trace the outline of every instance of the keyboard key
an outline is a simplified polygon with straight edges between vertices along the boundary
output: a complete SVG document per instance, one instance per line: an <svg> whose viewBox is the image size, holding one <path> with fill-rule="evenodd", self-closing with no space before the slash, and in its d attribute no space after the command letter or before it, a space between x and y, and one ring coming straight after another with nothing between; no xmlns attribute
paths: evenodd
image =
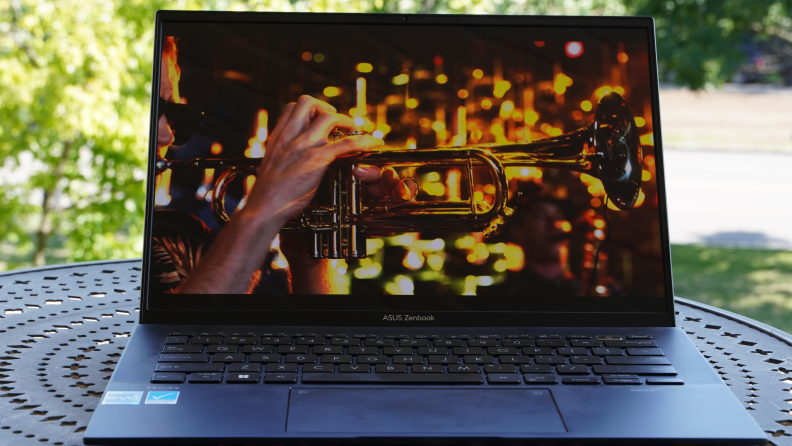
<svg viewBox="0 0 792 446"><path fill-rule="evenodd" d="M285 337L271 337L267 336L262 338L260 343L263 345L287 345L291 344L291 338Z"/></svg>
<svg viewBox="0 0 792 446"><path fill-rule="evenodd" d="M533 358L537 364L562 364L566 363L566 358L562 356L554 355L538 355Z"/></svg>
<svg viewBox="0 0 792 446"><path fill-rule="evenodd" d="M414 353L413 348L401 347L384 347L383 350L383 354L388 356L399 355L413 355Z"/></svg>
<svg viewBox="0 0 792 446"><path fill-rule="evenodd" d="M639 375L633 374L603 374L602 377L604 379L606 378L611 379L615 379L619 378L624 379L637 379Z"/></svg>
<svg viewBox="0 0 792 446"><path fill-rule="evenodd" d="M325 334L325 337L328 338L349 338L350 336L349 334L341 333L332 333L328 334Z"/></svg>
<svg viewBox="0 0 792 446"><path fill-rule="evenodd" d="M188 340L188 336L168 336L166 339L165 343L166 345L170 345L187 344Z"/></svg>
<svg viewBox="0 0 792 446"><path fill-rule="evenodd" d="M388 364L388 359L386 356L372 355L366 355L362 356L357 356L357 364Z"/></svg>
<svg viewBox="0 0 792 446"><path fill-rule="evenodd" d="M434 340L433 342L434 346L438 346L438 347L442 346L447 347L460 347L464 346L464 341L457 339L446 339L442 340Z"/></svg>
<svg viewBox="0 0 792 446"><path fill-rule="evenodd" d="M325 364L348 364L352 363L352 356L348 355L323 355L321 358L321 362Z"/></svg>
<svg viewBox="0 0 792 446"><path fill-rule="evenodd" d="M566 374L564 375L573 374L582 374L586 375L589 374L589 370L586 365L578 364L562 364L557 366L557 370L558 374Z"/></svg>
<svg viewBox="0 0 792 446"><path fill-rule="evenodd" d="M489 384L520 384L520 376L516 374L502 374L495 373L487 375L487 380Z"/></svg>
<svg viewBox="0 0 792 446"><path fill-rule="evenodd" d="M445 334L444 339L456 339L465 340L469 339L469 336L467 335L446 335Z"/></svg>
<svg viewBox="0 0 792 446"><path fill-rule="evenodd" d="M447 347L420 347L418 350L418 354L426 356L429 355L448 355L449 351Z"/></svg>
<svg viewBox="0 0 792 446"><path fill-rule="evenodd" d="M601 358L594 356L570 356L570 362L573 364L602 364ZM607 357L608 360L612 359L617 357Z"/></svg>
<svg viewBox="0 0 792 446"><path fill-rule="evenodd" d="M664 356L663 351L659 348L627 348L627 354L633 356Z"/></svg>
<svg viewBox="0 0 792 446"><path fill-rule="evenodd" d="M297 373L266 373L264 379L264 383L271 383L292 384L297 382ZM311 373L303 376L320 375L326 375L321 373Z"/></svg>
<svg viewBox="0 0 792 446"><path fill-rule="evenodd" d="M543 334L541 335L537 335L536 337L537 341L539 339L563 339L564 337L560 335L556 334Z"/></svg>
<svg viewBox="0 0 792 446"><path fill-rule="evenodd" d="M592 337L593 336L585 335L581 335L577 334L579 335L568 335L567 334L566 339L570 340L577 339L591 339Z"/></svg>
<svg viewBox="0 0 792 446"><path fill-rule="evenodd" d="M274 353L274 345L247 345L242 348L242 353Z"/></svg>
<svg viewBox="0 0 792 446"><path fill-rule="evenodd" d="M538 365L521 365L521 372L525 373L553 374L553 367L549 365L542 365L536 364Z"/></svg>
<svg viewBox="0 0 792 446"><path fill-rule="evenodd" d="M223 378L223 373L191 373L189 380L190 383L221 383Z"/></svg>
<svg viewBox="0 0 792 446"><path fill-rule="evenodd" d="M244 363L242 364L236 363L229 365L229 371L232 372L256 372L256 373L260 372L262 368L261 364L257 363Z"/></svg>
<svg viewBox="0 0 792 446"><path fill-rule="evenodd" d="M605 346L608 347L626 348L631 347L657 347L656 342L651 340L622 340L620 341L605 341Z"/></svg>
<svg viewBox="0 0 792 446"><path fill-rule="evenodd" d="M616 348L598 347L600 348L592 348L591 350L593 355L600 356L621 356L623 353L622 349Z"/></svg>
<svg viewBox="0 0 792 446"><path fill-rule="evenodd" d="M516 347L488 347L487 351L489 355L520 355L520 349Z"/></svg>
<svg viewBox="0 0 792 446"><path fill-rule="evenodd" d="M161 354L159 357L158 362L177 363L185 362L186 363L205 363L209 361L209 355L205 354Z"/></svg>
<svg viewBox="0 0 792 446"><path fill-rule="evenodd" d="M203 348L201 345L167 345L163 348L162 353L201 353Z"/></svg>
<svg viewBox="0 0 792 446"><path fill-rule="evenodd" d="M409 339L411 336L407 334L387 334L383 336L381 336L385 339Z"/></svg>
<svg viewBox="0 0 792 446"><path fill-rule="evenodd" d="M533 338L529 335L525 334L510 334L512 335L508 335L504 338L509 339L531 339Z"/></svg>
<svg viewBox="0 0 792 446"><path fill-rule="evenodd" d="M288 363L301 363L299 364L308 363L316 363L317 356L313 354L290 354L286 355L285 362Z"/></svg>
<svg viewBox="0 0 792 446"><path fill-rule="evenodd" d="M185 336L190 337L194 336L194 333L190 332L184 332L178 331L176 332L170 332L168 336Z"/></svg>
<svg viewBox="0 0 792 446"><path fill-rule="evenodd" d="M587 355L589 350L584 347L562 347L557 349L557 354L565 356L569 356L576 355L576 356L583 355Z"/></svg>
<svg viewBox="0 0 792 446"><path fill-rule="evenodd" d="M567 346L567 342L562 339L536 339L536 347L563 347Z"/></svg>
<svg viewBox="0 0 792 446"><path fill-rule="evenodd" d="M516 373L517 371L515 366L510 364L488 364L484 366L484 371L487 373Z"/></svg>
<svg viewBox="0 0 792 446"><path fill-rule="evenodd" d="M681 379L673 378L647 378L646 383L650 385L684 385L684 383Z"/></svg>
<svg viewBox="0 0 792 446"><path fill-rule="evenodd" d="M499 359L500 363L505 364L531 364L532 360L530 356L500 356Z"/></svg>
<svg viewBox="0 0 792 446"><path fill-rule="evenodd" d="M238 352L238 347L235 345L227 346L229 345L211 345L207 347L207 353L211 354L234 353Z"/></svg>
<svg viewBox="0 0 792 446"><path fill-rule="evenodd" d="M185 379L185 373L164 372L166 373L154 373L151 379L150 383L183 383Z"/></svg>
<svg viewBox="0 0 792 446"><path fill-rule="evenodd" d="M258 383L260 378L260 373L250 372L230 372L226 380L227 383Z"/></svg>
<svg viewBox="0 0 792 446"><path fill-rule="evenodd" d="M448 366L448 371L451 373L472 373L470 372L479 373L481 368L475 364L467 364L463 365L453 364Z"/></svg>
<svg viewBox="0 0 792 446"><path fill-rule="evenodd" d="M339 373L371 373L371 366L366 364L345 364L339 366ZM304 366L304 371L306 370Z"/></svg>
<svg viewBox="0 0 792 446"><path fill-rule="evenodd" d="M442 356L438 355L433 355L428 357L429 364L458 364L460 360L458 356L452 355L446 355Z"/></svg>
<svg viewBox="0 0 792 446"><path fill-rule="evenodd" d="M666 357L660 356L609 356L605 358L608 364L621 365L670 365L670 361Z"/></svg>
<svg viewBox="0 0 792 446"><path fill-rule="evenodd" d="M337 374L305 374L302 378L302 383L307 384L325 383L330 384L384 383L391 384L482 384L483 382L481 375L476 373L460 373L456 374L436 373L414 373L410 374L406 373L343 373Z"/></svg>
<svg viewBox="0 0 792 446"><path fill-rule="evenodd" d="M393 364L422 364L424 359L423 357L419 356L393 356Z"/></svg>
<svg viewBox="0 0 792 446"><path fill-rule="evenodd" d="M443 365L412 365L412 373L443 373Z"/></svg>
<svg viewBox="0 0 792 446"><path fill-rule="evenodd" d="M344 354L344 348L340 346L313 346L313 354L327 354L340 355ZM350 347L350 354L355 354L357 353L352 353L351 348L361 348L359 347ZM378 349L374 348L374 353L376 353Z"/></svg>
<svg viewBox="0 0 792 446"><path fill-rule="evenodd" d="M226 333L217 331L213 331L211 332L201 332L196 334L199 336L203 336L220 337L224 337Z"/></svg>
<svg viewBox="0 0 792 446"><path fill-rule="evenodd" d="M603 378L603 382L606 384L627 385L638 385L642 384L641 379L635 378Z"/></svg>
<svg viewBox="0 0 792 446"><path fill-rule="evenodd" d="M268 373L273 372L277 373L294 372L298 371L298 364L267 364L265 371Z"/></svg>
<svg viewBox="0 0 792 446"><path fill-rule="evenodd" d="M367 339L365 345L373 347L394 347L396 342L392 339Z"/></svg>
<svg viewBox="0 0 792 446"><path fill-rule="evenodd" d="M620 335L598 335L595 339L602 341L620 341L624 338Z"/></svg>
<svg viewBox="0 0 792 446"><path fill-rule="evenodd" d="M233 332L229 333L230 336L237 337L252 337L256 338L260 335L256 332L252 332L246 331L244 332Z"/></svg>
<svg viewBox="0 0 792 446"><path fill-rule="evenodd" d="M335 366L332 364L305 364L303 367L303 373L331 373L335 372Z"/></svg>
<svg viewBox="0 0 792 446"><path fill-rule="evenodd" d="M375 371L378 373L407 373L407 366L402 364L380 364L375 366Z"/></svg>
<svg viewBox="0 0 792 446"><path fill-rule="evenodd" d="M234 353L232 354L218 354L214 355L213 362L218 363L220 362L225 363L241 363L245 361L245 354Z"/></svg>
<svg viewBox="0 0 792 446"><path fill-rule="evenodd" d="M181 372L185 373L204 372L223 372L225 365L221 363L185 363L181 364L177 363L158 363L155 368L155 372Z"/></svg>
<svg viewBox="0 0 792 446"><path fill-rule="evenodd" d="M552 374L525 374L524 379L527 384L557 384L557 378Z"/></svg>
<svg viewBox="0 0 792 446"><path fill-rule="evenodd" d="M325 345L326 341L324 338L314 337L298 337L295 342L298 345Z"/></svg>
<svg viewBox="0 0 792 446"><path fill-rule="evenodd" d="M239 337L233 336L226 339L226 344L231 345L253 345L257 344L257 339L252 337Z"/></svg>
<svg viewBox="0 0 792 446"><path fill-rule="evenodd" d="M468 345L471 347L491 347L498 346L498 341L494 339L476 339L472 340L468 340Z"/></svg>
<svg viewBox="0 0 792 446"><path fill-rule="evenodd" d="M595 377L585 378L579 378L575 377L575 378L570 377L568 378L562 378L562 384L575 384L592 385L596 385L600 383L599 379Z"/></svg>
<svg viewBox="0 0 792 446"><path fill-rule="evenodd" d="M468 364L495 364L495 359L493 356L485 355L465 355L464 358L464 362Z"/></svg>
<svg viewBox="0 0 792 446"><path fill-rule="evenodd" d="M291 335L298 338L313 338L317 337L317 334L315 333L298 333Z"/></svg>
<svg viewBox="0 0 792 446"><path fill-rule="evenodd" d="M534 346L534 342L529 339L506 339L502 341L503 346L510 347L510 346L517 347L530 347Z"/></svg>
<svg viewBox="0 0 792 446"><path fill-rule="evenodd" d="M452 352L456 355L480 355L484 354L482 347L454 347Z"/></svg>
<svg viewBox="0 0 792 446"><path fill-rule="evenodd" d="M402 339L399 343L400 346L405 347L429 347L429 340L425 339Z"/></svg>
<svg viewBox="0 0 792 446"><path fill-rule="evenodd" d="M580 339L574 339L570 340L570 344L574 347L601 347L603 343L598 340L584 339L586 340Z"/></svg>
<svg viewBox="0 0 792 446"><path fill-rule="evenodd" d="M527 347L523 349L523 354L528 355L552 355L552 348L546 347Z"/></svg>
<svg viewBox="0 0 792 446"><path fill-rule="evenodd" d="M250 363L278 363L281 359L281 355L277 354L251 354L249 360Z"/></svg>
<svg viewBox="0 0 792 446"><path fill-rule="evenodd" d="M304 354L308 353L308 345L280 345L276 351L280 354L284 354L297 353Z"/></svg>
<svg viewBox="0 0 792 446"><path fill-rule="evenodd" d="M351 355L376 355L379 353L379 349L376 347L349 347L347 352ZM317 352L316 348L314 348L314 352ZM339 352L336 354L341 354L344 352ZM335 352L326 352L329 353L337 353ZM331 348L329 347L322 347L325 348ZM340 348L342 347L337 347Z"/></svg>
<svg viewBox="0 0 792 446"><path fill-rule="evenodd" d="M356 338L331 338L331 346L358 346L361 344L361 340Z"/></svg>
<svg viewBox="0 0 792 446"><path fill-rule="evenodd" d="M193 338L193 344L200 344L207 345L218 344L222 344L223 337L219 336L197 336Z"/></svg>
<svg viewBox="0 0 792 446"><path fill-rule="evenodd" d="M627 339L636 340L649 340L653 339L652 336L648 335L629 335L628 334Z"/></svg>
<svg viewBox="0 0 792 446"><path fill-rule="evenodd" d="M649 375L661 376L676 375L678 374L674 368L670 366L652 366L644 365L640 366L622 365L594 365L593 368L594 373L599 374L626 374Z"/></svg>

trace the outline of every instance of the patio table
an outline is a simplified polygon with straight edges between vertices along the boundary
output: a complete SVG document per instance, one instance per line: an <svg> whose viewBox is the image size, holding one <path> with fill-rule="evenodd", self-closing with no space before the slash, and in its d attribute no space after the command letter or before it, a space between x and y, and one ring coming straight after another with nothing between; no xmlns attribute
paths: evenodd
<svg viewBox="0 0 792 446"><path fill-rule="evenodd" d="M138 320L141 260L133 259L72 264L13 271L0 274L0 431L0 445L82 445L83 434L128 340ZM792 446L792 335L728 311L676 297L677 321L705 357L767 434L770 443Z"/></svg>

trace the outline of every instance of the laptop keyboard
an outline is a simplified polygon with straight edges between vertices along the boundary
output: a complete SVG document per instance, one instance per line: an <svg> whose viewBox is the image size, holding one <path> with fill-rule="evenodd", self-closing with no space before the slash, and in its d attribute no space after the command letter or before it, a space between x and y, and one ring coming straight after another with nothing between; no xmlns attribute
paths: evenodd
<svg viewBox="0 0 792 446"><path fill-rule="evenodd" d="M532 336L515 334L429 335L368 335L299 333L211 332L196 333L172 332L165 340L151 383L161 383L294 384L419 384L586 385L684 385L656 341L647 335L599 336L545 334Z"/></svg>

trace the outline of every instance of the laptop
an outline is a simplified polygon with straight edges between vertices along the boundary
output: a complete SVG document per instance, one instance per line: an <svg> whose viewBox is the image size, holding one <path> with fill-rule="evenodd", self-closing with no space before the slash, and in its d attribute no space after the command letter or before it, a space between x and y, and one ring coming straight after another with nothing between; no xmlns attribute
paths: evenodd
<svg viewBox="0 0 792 446"><path fill-rule="evenodd" d="M563 444L764 444L767 437L675 323L664 183L654 26L652 18L244 13L159 11L156 16L152 102L140 319L86 432L85 444L396 444L501 443Z"/></svg>

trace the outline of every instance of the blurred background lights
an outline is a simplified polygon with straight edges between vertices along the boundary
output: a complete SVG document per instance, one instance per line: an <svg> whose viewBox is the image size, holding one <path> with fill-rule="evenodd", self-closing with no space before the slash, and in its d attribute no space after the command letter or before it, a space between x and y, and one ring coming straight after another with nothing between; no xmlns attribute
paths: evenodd
<svg viewBox="0 0 792 446"><path fill-rule="evenodd" d="M318 63L320 63L325 60L323 59L325 58L323 54L321 53L317 53L313 56L313 60Z"/></svg>
<svg viewBox="0 0 792 446"><path fill-rule="evenodd" d="M565 51L568 57L573 58L578 57L582 55L584 50L582 42L574 41L568 42L565 46Z"/></svg>
<svg viewBox="0 0 792 446"><path fill-rule="evenodd" d="M372 72L373 68L372 64L364 62L362 62L357 64L356 69L358 72L363 73L367 73Z"/></svg>
<svg viewBox="0 0 792 446"><path fill-rule="evenodd" d="M392 78L392 83L395 85L403 85L408 83L409 81L409 75L405 74L400 74Z"/></svg>
<svg viewBox="0 0 792 446"><path fill-rule="evenodd" d="M443 84L447 83L448 79L448 77L444 74L440 74L436 76L436 82L439 84Z"/></svg>
<svg viewBox="0 0 792 446"><path fill-rule="evenodd" d="M334 97L339 95L340 93L340 89L336 87L332 86L328 86L323 90L323 94L327 97Z"/></svg>
<svg viewBox="0 0 792 446"><path fill-rule="evenodd" d="M480 69L476 69L472 71L472 76L477 79L481 79L483 76L483 71Z"/></svg>

